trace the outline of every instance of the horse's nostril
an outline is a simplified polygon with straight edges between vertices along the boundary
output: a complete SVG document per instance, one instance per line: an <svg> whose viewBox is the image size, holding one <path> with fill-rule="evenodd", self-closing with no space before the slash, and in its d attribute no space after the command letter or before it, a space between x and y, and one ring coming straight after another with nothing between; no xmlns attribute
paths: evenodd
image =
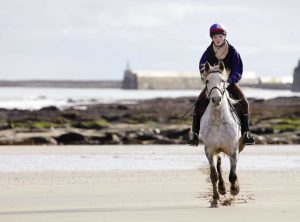
<svg viewBox="0 0 300 222"><path fill-rule="evenodd" d="M212 97L212 99L211 99L214 104L216 104L220 103L221 99L221 97Z"/></svg>

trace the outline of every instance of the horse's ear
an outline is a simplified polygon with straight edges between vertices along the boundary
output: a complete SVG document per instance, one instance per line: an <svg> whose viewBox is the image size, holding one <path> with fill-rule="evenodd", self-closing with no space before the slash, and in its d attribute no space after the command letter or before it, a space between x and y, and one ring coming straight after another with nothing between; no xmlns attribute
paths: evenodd
<svg viewBox="0 0 300 222"><path fill-rule="evenodd" d="M225 69L225 65L224 65L223 61L219 61L219 64L218 65L220 70L223 71Z"/></svg>
<svg viewBox="0 0 300 222"><path fill-rule="evenodd" d="M208 61L207 63L206 61L204 69L205 70L204 74L205 78L207 76L210 69L211 69L211 66Z"/></svg>

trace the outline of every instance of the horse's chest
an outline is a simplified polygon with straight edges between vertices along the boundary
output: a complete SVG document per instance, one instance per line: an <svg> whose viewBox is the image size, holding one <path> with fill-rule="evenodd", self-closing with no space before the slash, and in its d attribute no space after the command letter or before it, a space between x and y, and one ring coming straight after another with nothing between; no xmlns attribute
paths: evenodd
<svg viewBox="0 0 300 222"><path fill-rule="evenodd" d="M225 125L217 126L212 125L207 127L207 130L204 130L203 135L202 133L203 139L206 138L210 140L211 141L215 141L226 140L230 135L230 133L228 131L226 126Z"/></svg>
<svg viewBox="0 0 300 222"><path fill-rule="evenodd" d="M201 130L201 135L202 139L205 144L210 144L210 145L218 147L226 145L230 145L233 139L236 135L235 136L235 131L227 124L226 123L218 125L211 124L207 123L208 124L203 124L203 128Z"/></svg>

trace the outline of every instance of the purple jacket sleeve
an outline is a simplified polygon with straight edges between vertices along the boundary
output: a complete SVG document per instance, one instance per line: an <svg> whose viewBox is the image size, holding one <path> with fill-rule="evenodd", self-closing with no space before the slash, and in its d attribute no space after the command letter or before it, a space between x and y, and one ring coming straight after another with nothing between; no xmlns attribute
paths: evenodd
<svg viewBox="0 0 300 222"><path fill-rule="evenodd" d="M239 82L242 76L243 70L243 65L242 60L238 52L234 49L234 51L232 59L232 67L228 80L229 83L235 83Z"/></svg>
<svg viewBox="0 0 300 222"><path fill-rule="evenodd" d="M201 77L204 72L204 68L205 64L207 61L207 51L206 49L202 56L199 63L199 70L201 75Z"/></svg>

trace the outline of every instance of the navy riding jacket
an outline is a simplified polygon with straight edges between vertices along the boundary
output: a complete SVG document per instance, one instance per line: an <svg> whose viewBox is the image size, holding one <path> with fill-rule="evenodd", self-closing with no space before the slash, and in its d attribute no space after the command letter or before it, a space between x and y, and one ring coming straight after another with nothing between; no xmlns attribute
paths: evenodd
<svg viewBox="0 0 300 222"><path fill-rule="evenodd" d="M233 46L228 43L229 44L229 48L228 53L225 58L221 60L224 64L226 68L227 69L231 70L229 76L228 81L230 84L239 82L242 76L243 70L243 65L242 60L239 54ZM205 63L208 62L212 65L217 65L219 61L215 56L215 53L213 49L213 41L203 54L200 60L199 64L199 68L201 75L203 74L204 70Z"/></svg>

